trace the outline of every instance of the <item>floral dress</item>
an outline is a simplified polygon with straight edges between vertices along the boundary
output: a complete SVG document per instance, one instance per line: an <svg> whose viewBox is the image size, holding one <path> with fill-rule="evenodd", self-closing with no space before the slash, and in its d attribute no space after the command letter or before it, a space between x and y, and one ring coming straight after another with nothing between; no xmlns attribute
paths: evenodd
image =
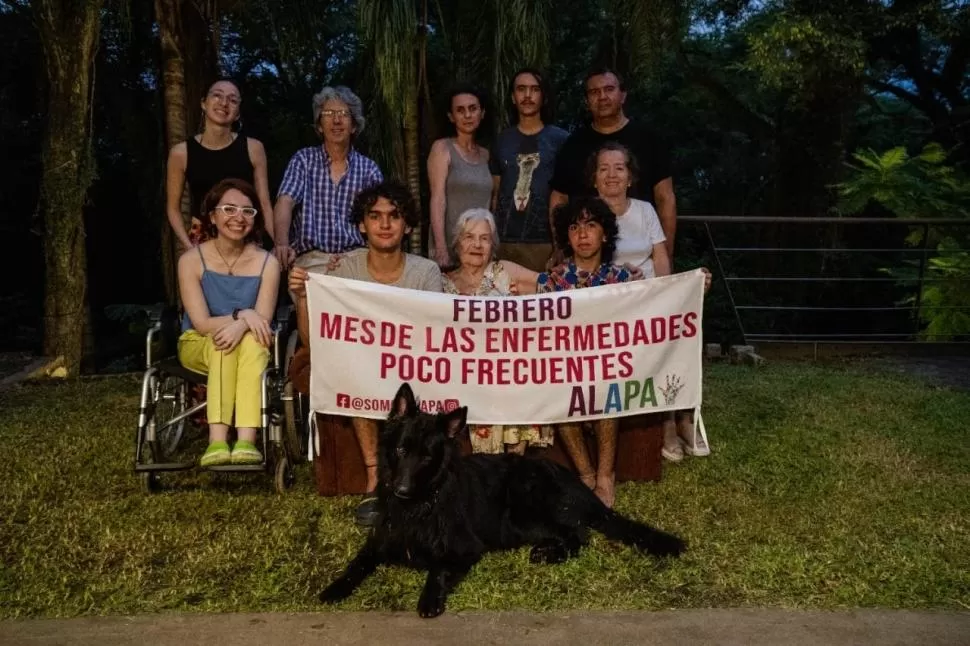
<svg viewBox="0 0 970 646"><path fill-rule="evenodd" d="M540 273L537 280L537 293L544 293L557 292L589 287L627 282L633 279L627 268L607 263L603 263L594 273L578 269L574 263L568 262L557 266L546 272Z"/></svg>
<svg viewBox="0 0 970 646"><path fill-rule="evenodd" d="M474 453L503 453L506 444L516 444L526 440L531 446L546 447L553 445L554 428L550 425L505 426L501 425L470 425L470 438ZM450 294L472 296L509 296L512 292L511 286L512 282L511 278L500 261L494 261L486 268L481 282L474 293L462 294L450 275L443 275L443 292Z"/></svg>

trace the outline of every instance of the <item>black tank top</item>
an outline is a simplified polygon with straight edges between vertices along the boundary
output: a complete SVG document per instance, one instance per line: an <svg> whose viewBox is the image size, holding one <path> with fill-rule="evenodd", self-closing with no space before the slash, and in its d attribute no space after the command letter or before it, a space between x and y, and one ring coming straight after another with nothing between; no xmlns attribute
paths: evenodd
<svg viewBox="0 0 970 646"><path fill-rule="evenodd" d="M187 160L185 174L189 185L192 214L195 218L201 215L201 204L207 192L221 180L229 178L242 179L252 184L254 180L253 164L249 158L247 136L240 135L227 147L216 150L205 148L192 136L187 141Z"/></svg>

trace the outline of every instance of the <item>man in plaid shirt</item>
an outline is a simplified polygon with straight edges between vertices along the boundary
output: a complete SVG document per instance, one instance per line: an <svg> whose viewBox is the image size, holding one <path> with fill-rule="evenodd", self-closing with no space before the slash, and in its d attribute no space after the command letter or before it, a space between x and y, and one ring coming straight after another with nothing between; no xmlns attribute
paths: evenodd
<svg viewBox="0 0 970 646"><path fill-rule="evenodd" d="M274 209L277 234L275 253L282 267L287 268L294 264L310 271L325 272L332 256L365 245L357 228L350 220L351 205L359 192L383 181L382 173L375 162L356 151L352 144L365 126L362 102L348 87L325 87L313 100L315 129L322 138L322 145L301 149L291 159L285 172Z"/></svg>

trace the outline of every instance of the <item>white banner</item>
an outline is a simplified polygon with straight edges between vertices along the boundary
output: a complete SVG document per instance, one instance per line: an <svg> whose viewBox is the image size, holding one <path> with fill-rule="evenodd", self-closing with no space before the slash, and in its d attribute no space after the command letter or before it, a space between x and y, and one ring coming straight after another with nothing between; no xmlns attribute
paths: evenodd
<svg viewBox="0 0 970 646"><path fill-rule="evenodd" d="M697 270L666 277L543 295L508 297L467 297L402 289L379 284L311 274L307 284L311 345L311 409L321 413L382 419L389 413L391 400L403 381L409 383L428 413L468 406L469 424L532 424L568 422L699 407L702 393L702 340L703 272Z"/></svg>

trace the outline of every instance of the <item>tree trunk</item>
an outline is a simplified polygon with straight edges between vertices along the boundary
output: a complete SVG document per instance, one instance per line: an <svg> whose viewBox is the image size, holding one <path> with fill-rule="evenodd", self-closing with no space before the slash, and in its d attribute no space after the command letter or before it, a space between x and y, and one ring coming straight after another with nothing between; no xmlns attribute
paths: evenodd
<svg viewBox="0 0 970 646"><path fill-rule="evenodd" d="M418 90L416 86L408 89L406 100L404 119L404 135L407 183L409 189L415 199L418 213L423 214L421 195L421 164L419 146L419 129ZM422 254L422 227L420 223L411 230L409 244L411 253Z"/></svg>
<svg viewBox="0 0 970 646"><path fill-rule="evenodd" d="M218 63L219 35L209 27L218 24L218 2L214 0L154 0L162 50L162 76L164 92L166 149L185 140L199 129L201 122L200 104L208 87L219 74ZM164 281L167 299L171 303L178 302L176 261L177 241L166 218L162 220L162 257ZM184 227L190 227L192 218L190 197L188 190L183 190L181 206Z"/></svg>
<svg viewBox="0 0 970 646"><path fill-rule="evenodd" d="M208 88L220 75L218 59L220 45L217 27L218 23L218 2L214 0L180 0L183 4L181 15L180 33L181 56L183 68L183 78L185 91L186 123L187 134L199 132L201 125L202 117L200 105ZM198 217L198 213L191 216Z"/></svg>
<svg viewBox="0 0 970 646"><path fill-rule="evenodd" d="M94 175L90 122L93 64L99 37L102 0L88 0L66 3L55 0L36 0L32 3L45 60L48 84L48 120L42 148L41 212L43 219L45 266L44 354L61 362L68 376L78 376L83 350L87 276L83 211L87 192Z"/></svg>
<svg viewBox="0 0 970 646"><path fill-rule="evenodd" d="M166 151L187 138L186 94L182 34L181 0L155 0L155 13L159 28L162 53L162 74L164 105L164 124ZM162 262L165 291L169 304L178 302L176 268L177 242L163 210L162 222ZM183 189L181 207L184 227L190 222L189 209L189 193Z"/></svg>

